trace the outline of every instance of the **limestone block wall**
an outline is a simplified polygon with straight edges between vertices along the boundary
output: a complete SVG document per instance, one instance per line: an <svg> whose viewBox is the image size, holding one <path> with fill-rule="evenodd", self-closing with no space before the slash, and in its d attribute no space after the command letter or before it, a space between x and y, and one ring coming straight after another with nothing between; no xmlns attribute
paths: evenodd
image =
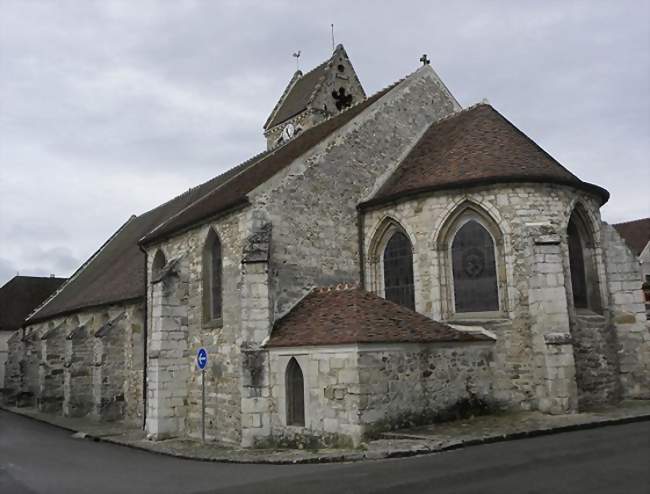
<svg viewBox="0 0 650 494"><path fill-rule="evenodd" d="M359 414L358 421L367 433L408 426L415 423L429 423L437 418L472 411L467 409L485 404L490 407L498 406L494 399L493 384L493 343L441 344L421 345L409 344L387 345L382 348L362 347L359 352Z"/></svg>
<svg viewBox="0 0 650 494"><path fill-rule="evenodd" d="M50 413L61 413L63 404L64 394L63 384L64 380L65 329L65 320L49 321L48 327L41 337L41 354L42 358L39 368L39 393L37 399L37 405L40 411Z"/></svg>
<svg viewBox="0 0 650 494"><path fill-rule="evenodd" d="M22 389L23 374L22 370L25 350L24 351L23 330L21 329L12 333L7 342L8 353L7 360L5 364L5 381L4 379L5 399L9 402L14 402L17 395Z"/></svg>
<svg viewBox="0 0 650 494"><path fill-rule="evenodd" d="M12 332L8 331L0 331L0 388L4 388L5 376L5 366L8 359L8 342L11 336L12 336Z"/></svg>
<svg viewBox="0 0 650 494"><path fill-rule="evenodd" d="M92 379L93 371L93 333L97 328L97 323L93 317L87 317L79 320L79 325L73 324L71 329L67 332L65 340L64 367L64 388L63 415L71 417L82 417L90 413L93 407L93 383Z"/></svg>
<svg viewBox="0 0 650 494"><path fill-rule="evenodd" d="M568 248L566 240L566 230L570 215L578 202L587 211L593 224L600 224L599 205L595 198L567 186L548 184L505 184L437 192L367 211L364 218L365 288L383 296L380 252L373 251L387 220L399 223L410 239L414 250L415 310L434 319L482 325L496 334L494 381L495 399L518 408L538 408L550 390L545 368L549 362L539 357L558 350L549 348L544 338L545 333L569 333L570 312L572 308L566 286L568 270ZM457 214L467 207L472 207L499 227L501 239L497 249L499 284L500 313L486 317L465 318L455 315L452 299L451 272L448 261L450 239L446 235ZM546 247L541 231L539 245L533 241L536 231L541 225L553 232L555 248ZM601 281L605 279L603 254L599 242L593 252ZM568 405L569 389L565 387L557 403ZM608 300L603 282L601 299ZM539 263L535 277L532 270L535 263ZM531 304L536 304L535 310L531 311Z"/></svg>
<svg viewBox="0 0 650 494"><path fill-rule="evenodd" d="M242 343L241 330L241 265L243 244L250 231L245 215L239 211L170 239L161 244L147 247L150 274L156 250L161 249L167 261L178 260L177 276L183 284L176 298L177 305L174 309L166 302L171 311L164 324L159 320L163 313L154 309L163 302L162 293L157 292L156 283L148 287L149 329L147 374L148 384L148 421L147 430L154 438L158 429L150 419L169 416L169 403L165 404L163 396L154 393L156 374L160 369L162 349L170 350L174 356L176 390L172 402L179 408L175 423L167 434L188 434L195 437L200 436L201 404L201 376L195 365L196 350L205 347L209 355L209 364L206 374L206 436L210 439L240 444L241 436L241 403L240 380L241 368L240 347ZM203 251L210 227L214 230L220 239L222 252L222 282L223 310L221 325L205 324L203 320Z"/></svg>
<svg viewBox="0 0 650 494"><path fill-rule="evenodd" d="M356 445L361 441L362 433L358 418L360 395L358 360L359 358L356 346L273 349L269 351L269 376L271 403L271 436L275 442L297 445L309 445L314 442L327 445ZM287 425L287 406L285 381L287 366L291 358L295 358L303 373L304 389L305 427Z"/></svg>
<svg viewBox="0 0 650 494"><path fill-rule="evenodd" d="M411 148L430 123L460 108L430 68L426 67L415 73L354 119L252 193L250 199L254 209L264 211L274 228L272 252L272 297L275 317L283 314L305 295L306 291L315 286L358 281L360 272L357 204L370 197L372 193L394 169L402 158Z"/></svg>
<svg viewBox="0 0 650 494"><path fill-rule="evenodd" d="M22 368L23 376L23 385L22 390L25 394L26 399L24 405L35 406L40 389L39 380L39 368L41 360L41 344L40 339L43 329L43 325L37 325L25 331L24 340L25 355Z"/></svg>
<svg viewBox="0 0 650 494"><path fill-rule="evenodd" d="M642 278L641 268L637 259L613 227L603 223L602 235L607 264L607 288L609 292L609 312L618 343L618 352L620 360L620 378L623 396L629 398L650 398L650 324L646 319L643 295L641 288Z"/></svg>

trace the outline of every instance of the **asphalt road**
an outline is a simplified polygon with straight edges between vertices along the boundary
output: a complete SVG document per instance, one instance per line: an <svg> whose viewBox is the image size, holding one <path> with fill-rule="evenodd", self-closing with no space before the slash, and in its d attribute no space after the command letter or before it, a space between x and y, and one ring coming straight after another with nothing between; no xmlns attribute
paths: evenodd
<svg viewBox="0 0 650 494"><path fill-rule="evenodd" d="M0 494L47 493L157 493L308 493L420 493L487 494L491 493L538 494L586 493L593 494L650 494L650 421L486 445L420 457L345 464L283 466L219 464L176 459L109 444L71 438L70 433L29 419L0 411Z"/></svg>

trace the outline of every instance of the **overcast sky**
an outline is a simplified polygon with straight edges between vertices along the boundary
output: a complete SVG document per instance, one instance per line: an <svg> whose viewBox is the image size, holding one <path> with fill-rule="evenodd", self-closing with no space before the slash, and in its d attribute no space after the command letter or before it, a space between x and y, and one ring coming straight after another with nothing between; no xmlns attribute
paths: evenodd
<svg viewBox="0 0 650 494"><path fill-rule="evenodd" d="M583 180L605 186L613 195L602 211L605 221L617 222L650 215L650 86L650 1L474 1L267 1L261 2L180 1L0 1L0 285L16 274L69 276L130 214L139 214L263 150L262 125L296 67L291 53L301 49L301 68L306 71L330 56L330 23L334 23L336 43L343 43L368 95L417 69L421 53L428 53L433 67L464 107L485 99Z"/></svg>

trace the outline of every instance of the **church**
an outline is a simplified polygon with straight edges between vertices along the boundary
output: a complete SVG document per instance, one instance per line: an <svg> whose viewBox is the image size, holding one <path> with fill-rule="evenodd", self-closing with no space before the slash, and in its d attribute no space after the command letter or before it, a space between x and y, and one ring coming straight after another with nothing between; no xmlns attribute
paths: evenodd
<svg viewBox="0 0 650 494"><path fill-rule="evenodd" d="M205 348L210 359L205 373L206 435L209 440L249 447L301 444L355 447L375 433L409 424L430 423L466 406L565 414L629 398L650 398L650 335L646 325L638 260L613 228L601 220L600 209L610 196L604 188L582 180L553 158L487 102L463 108L423 56L421 68L375 94L367 95L342 44L325 62L307 73L296 71L263 126L267 150L144 214L130 217L10 338L5 387L7 399L48 412L142 425L151 440L201 436L202 395L201 374L195 363L196 349Z"/></svg>

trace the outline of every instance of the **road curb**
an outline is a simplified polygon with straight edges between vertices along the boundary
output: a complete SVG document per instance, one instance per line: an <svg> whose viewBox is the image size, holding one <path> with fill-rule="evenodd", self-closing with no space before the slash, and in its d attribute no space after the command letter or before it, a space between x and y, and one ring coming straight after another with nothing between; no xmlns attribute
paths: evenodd
<svg viewBox="0 0 650 494"><path fill-rule="evenodd" d="M602 427L640 422L650 421L650 414L614 418L561 426L528 430L464 440L448 444L421 448L409 448L371 452L354 452L305 458L284 459L244 458L213 458L197 456L149 448L142 445L117 440L109 436L94 435L34 416L0 405L0 410L56 427L71 432L81 432L85 434L85 438L94 441L126 447L160 455L195 461L223 463L287 465L298 464L336 463L365 461L418 456L455 450L475 446L524 439L580 430L596 429ZM394 439L398 440L402 439L426 441L426 437L402 436L397 435L386 440Z"/></svg>

